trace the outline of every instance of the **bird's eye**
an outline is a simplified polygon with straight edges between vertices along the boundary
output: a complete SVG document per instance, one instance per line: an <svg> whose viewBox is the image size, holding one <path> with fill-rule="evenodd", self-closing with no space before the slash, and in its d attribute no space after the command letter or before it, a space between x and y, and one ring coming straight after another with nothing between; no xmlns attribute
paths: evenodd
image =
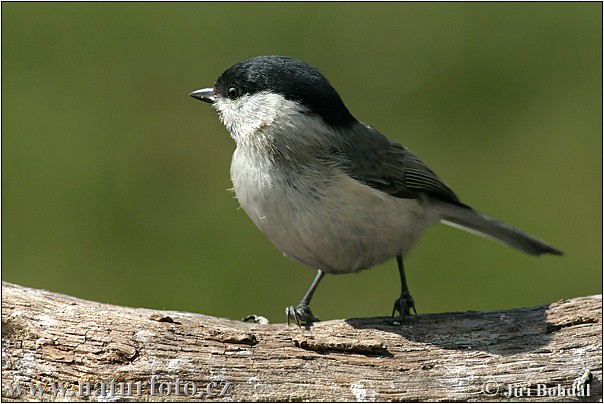
<svg viewBox="0 0 604 404"><path fill-rule="evenodd" d="M233 99L235 99L239 97L240 95L240 91L238 87L232 86L228 88L227 94L228 98Z"/></svg>

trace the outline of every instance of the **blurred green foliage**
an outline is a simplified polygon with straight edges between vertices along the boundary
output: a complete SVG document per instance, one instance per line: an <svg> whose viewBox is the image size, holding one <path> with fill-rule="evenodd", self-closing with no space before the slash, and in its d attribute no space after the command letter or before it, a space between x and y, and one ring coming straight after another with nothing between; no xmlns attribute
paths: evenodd
<svg viewBox="0 0 604 404"><path fill-rule="evenodd" d="M284 306L298 303L316 273L283 257L251 223L230 191L229 164L234 144L210 107L188 97L189 91L208 86L230 65L256 55L278 54L296 57L320 68L338 90L353 114L415 151L471 206L549 241L566 252L566 256L534 258L443 225L430 229L406 261L408 279L420 313L508 308L543 304L559 299L602 292L602 3L174 3L4 3L2 10L2 280L120 305L181 310L234 318L257 312L276 322L284 321ZM389 314L400 289L394 260L371 270L348 276L327 276L318 291L311 307L323 319Z"/></svg>

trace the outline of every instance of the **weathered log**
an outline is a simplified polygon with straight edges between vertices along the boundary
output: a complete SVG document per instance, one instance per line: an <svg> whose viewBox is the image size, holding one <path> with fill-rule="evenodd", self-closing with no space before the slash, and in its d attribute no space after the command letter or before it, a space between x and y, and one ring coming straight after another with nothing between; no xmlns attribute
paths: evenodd
<svg viewBox="0 0 604 404"><path fill-rule="evenodd" d="M2 399L7 400L81 401L114 400L143 401L190 401L196 399L231 401L499 401L602 401L602 295L563 300L543 306L502 311L417 315L399 325L386 317L325 321L308 328L278 324L261 325L182 312L130 308L92 302L46 291L27 288L2 282Z"/></svg>

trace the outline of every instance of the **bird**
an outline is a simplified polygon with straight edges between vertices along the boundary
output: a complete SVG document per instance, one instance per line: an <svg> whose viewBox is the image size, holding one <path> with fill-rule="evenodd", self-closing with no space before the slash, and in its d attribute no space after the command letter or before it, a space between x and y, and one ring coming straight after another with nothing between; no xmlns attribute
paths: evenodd
<svg viewBox="0 0 604 404"><path fill-rule="evenodd" d="M260 231L286 256L318 271L310 287L298 305L286 307L287 323L309 326L320 319L310 310L310 302L320 282L326 274L348 274L367 269L391 259L396 259L402 291L393 304L392 317L403 320L417 311L406 280L403 260L426 229L440 222L492 239L531 255L551 254L562 255L562 251L505 223L478 212L466 204L416 155L403 145L391 140L371 126L356 119L324 75L315 67L288 56L257 56L235 64L224 71L212 86L191 92L190 96L213 106L236 145L232 158L230 172L234 191L240 205Z"/></svg>

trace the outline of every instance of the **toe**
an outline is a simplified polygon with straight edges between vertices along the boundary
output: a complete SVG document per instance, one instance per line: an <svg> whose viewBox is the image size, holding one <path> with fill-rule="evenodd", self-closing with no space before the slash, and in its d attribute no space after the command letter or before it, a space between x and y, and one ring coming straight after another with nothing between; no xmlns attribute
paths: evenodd
<svg viewBox="0 0 604 404"><path fill-rule="evenodd" d="M309 306L304 304L301 304L296 307L289 306L286 310L287 323L290 324L290 320L295 320L296 324L300 327L303 325L308 326L312 325L312 323L320 321L319 317L314 316Z"/></svg>

